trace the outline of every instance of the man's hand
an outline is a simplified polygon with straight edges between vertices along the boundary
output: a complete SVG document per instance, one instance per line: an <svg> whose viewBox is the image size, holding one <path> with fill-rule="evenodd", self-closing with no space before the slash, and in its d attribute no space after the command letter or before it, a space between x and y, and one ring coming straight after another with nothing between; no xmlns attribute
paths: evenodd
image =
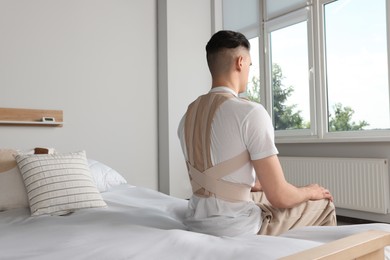
<svg viewBox="0 0 390 260"><path fill-rule="evenodd" d="M310 200L317 200L324 199L328 199L333 202L333 197L328 189L325 188L317 184L311 184L304 187L302 188L304 189L308 189L311 195L310 198Z"/></svg>
<svg viewBox="0 0 390 260"><path fill-rule="evenodd" d="M256 177L256 180L255 185L251 188L251 192L255 192L262 191L262 187L260 182Z"/></svg>

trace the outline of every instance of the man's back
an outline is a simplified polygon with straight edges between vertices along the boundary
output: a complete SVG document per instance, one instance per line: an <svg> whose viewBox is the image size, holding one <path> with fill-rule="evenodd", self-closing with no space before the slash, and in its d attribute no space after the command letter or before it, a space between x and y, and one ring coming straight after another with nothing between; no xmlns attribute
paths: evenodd
<svg viewBox="0 0 390 260"><path fill-rule="evenodd" d="M273 129L268 115L262 106L249 101L238 98L236 94L228 88L222 87L212 88L211 93L228 93L233 96L221 104L217 109L212 119L211 128L204 133L209 132L209 136L204 136L204 138L210 138L209 157L213 166L226 161L238 155L247 149L251 157L258 159L259 156L267 156L278 153L273 143ZM195 196L190 199L187 223L189 227L195 231L218 235L236 235L246 233L256 234L259 228L260 209L252 202L231 202L218 198L213 195L207 198L202 196ZM253 186L255 179L255 174L249 159L242 167L221 179L230 182L247 185L249 187ZM183 151L187 162L189 159L185 133L191 132L185 128L186 115L184 116L179 126L178 133L180 138ZM198 153L205 154L198 142L196 149L202 149Z"/></svg>

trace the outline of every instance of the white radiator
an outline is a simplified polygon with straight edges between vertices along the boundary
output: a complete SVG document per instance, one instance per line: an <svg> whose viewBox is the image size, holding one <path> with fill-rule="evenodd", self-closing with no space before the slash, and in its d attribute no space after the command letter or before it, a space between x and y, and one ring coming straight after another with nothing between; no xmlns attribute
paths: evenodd
<svg viewBox="0 0 390 260"><path fill-rule="evenodd" d="M287 180L291 183L297 186L304 186L313 183L317 183L329 189L333 196L336 207L385 214L389 213L389 172L387 159L361 158L334 158L312 157L279 157L283 169Z"/></svg>

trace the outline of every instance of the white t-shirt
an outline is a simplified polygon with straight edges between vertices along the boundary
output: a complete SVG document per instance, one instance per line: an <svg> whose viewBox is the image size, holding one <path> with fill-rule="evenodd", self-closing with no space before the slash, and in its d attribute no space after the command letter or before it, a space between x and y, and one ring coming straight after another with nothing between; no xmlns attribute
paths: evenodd
<svg viewBox="0 0 390 260"><path fill-rule="evenodd" d="M262 159L278 153L274 143L274 129L270 118L264 107L259 104L238 98L236 93L232 90L226 87L211 88L210 92L229 92L237 97L226 100L216 111L211 126L211 158L213 166L236 156L247 149L252 160ZM260 228L261 222L260 208L253 202L229 202L212 196L207 198L200 197L193 195L190 199L185 223L190 230L219 236L234 236L246 234L256 234ZM255 182L255 173L252 165L250 162L228 176L223 177L223 180L253 186ZM185 158L188 161L184 132L185 115L179 124L178 133Z"/></svg>

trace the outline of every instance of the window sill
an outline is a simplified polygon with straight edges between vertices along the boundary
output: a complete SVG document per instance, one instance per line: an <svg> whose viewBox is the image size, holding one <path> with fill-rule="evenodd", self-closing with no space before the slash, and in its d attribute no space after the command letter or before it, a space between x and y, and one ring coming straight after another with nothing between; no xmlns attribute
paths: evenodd
<svg viewBox="0 0 390 260"><path fill-rule="evenodd" d="M334 134L321 138L314 136L302 137L304 136L288 137L284 136L275 138L275 143L279 144L288 143L361 143L368 142L372 143L379 142L383 143L384 142L390 142L390 132L385 136L380 135L376 136L347 136L343 133L342 135Z"/></svg>

